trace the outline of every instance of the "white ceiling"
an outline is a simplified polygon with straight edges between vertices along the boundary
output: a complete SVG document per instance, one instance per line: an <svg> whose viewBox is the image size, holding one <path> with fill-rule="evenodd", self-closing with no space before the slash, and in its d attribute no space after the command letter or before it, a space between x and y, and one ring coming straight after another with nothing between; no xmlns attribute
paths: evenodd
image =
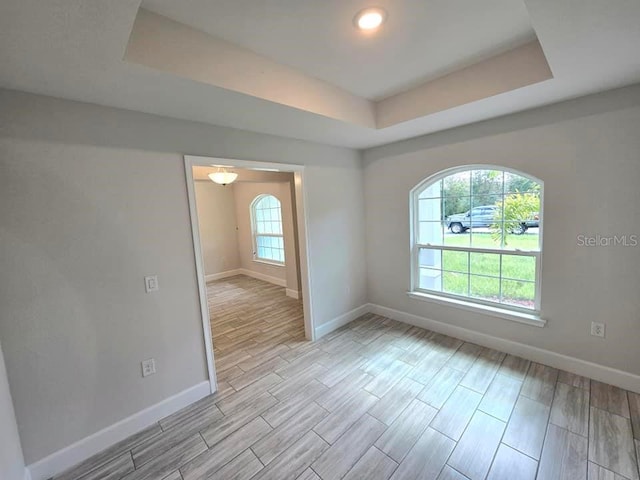
<svg viewBox="0 0 640 480"><path fill-rule="evenodd" d="M372 4L364 0L324 0L320 1L270 0L259 2L252 0L144 0L142 4L145 8L248 49L340 87L358 96L376 100L395 94L488 56L518 46L535 37L523 0L381 0L374 2L376 6L385 8L390 14L384 27L377 35L363 35L353 27L353 14Z"/></svg>
<svg viewBox="0 0 640 480"><path fill-rule="evenodd" d="M640 0L524 0L533 27L554 75L553 79L380 129L359 126L122 61L141 0L1 0L0 5L0 87L9 88L173 117L356 148L365 148L474 122L640 81ZM287 20L271 19L275 33L246 32L249 26L238 27L243 45L258 49L264 37L264 54L309 72L349 89L362 88L357 94L375 96L389 92L453 67L453 60L464 63L477 60L471 48L459 48L456 39L439 51L441 64L432 65L424 54L429 48L410 36L408 32L426 33L412 22L416 18L427 18L421 12L420 5L441 5L430 13L446 11L447 2L374 2L388 7L389 19L384 30L385 45L402 45L406 47L382 48L379 59L358 55L349 58L344 52L359 50L364 39L349 38L351 18L363 3L347 0L338 3L323 0L316 2L297 2L286 13ZM348 11L349 32L341 41L353 43L326 55L307 49L321 38L304 21L301 13L306 4L325 5L333 12ZM258 16L263 5L293 5L294 1L219 0L206 2L232 11L234 6ZM474 20L491 23L504 12L494 6L502 2L476 2L484 7ZM468 16L464 14L433 19L438 31L445 35ZM219 21L226 29L214 30L215 21L203 28L220 37L236 33L227 31L234 22L242 23L236 12L227 26L227 12ZM516 41L522 26L516 11L504 17L512 19L513 37L505 43ZM348 86L366 69L384 72L375 78ZM197 2L184 0L176 3L193 18L203 16L191 10ZM469 42L472 35L465 33L459 41ZM493 41L488 34L483 34L488 46ZM277 44L284 41L288 45L281 49ZM505 40L510 30L501 32ZM287 27L286 36L278 29ZM396 24L392 18L405 20ZM340 35L331 33L329 40Z"/></svg>

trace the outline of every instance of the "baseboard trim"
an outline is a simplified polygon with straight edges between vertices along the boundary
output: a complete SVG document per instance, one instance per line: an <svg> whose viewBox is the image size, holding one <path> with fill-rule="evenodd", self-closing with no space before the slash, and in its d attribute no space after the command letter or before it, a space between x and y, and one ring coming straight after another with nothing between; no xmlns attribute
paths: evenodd
<svg viewBox="0 0 640 480"><path fill-rule="evenodd" d="M32 480L32 478L29 469L26 467L25 466L24 480Z"/></svg>
<svg viewBox="0 0 640 480"><path fill-rule="evenodd" d="M264 274L247 269L241 268L238 273L254 278L273 284L283 287L286 287L286 280Z"/></svg>
<svg viewBox="0 0 640 480"><path fill-rule="evenodd" d="M232 269L234 270L225 271L214 274L205 275L205 282L207 283L213 281L222 279L238 275L242 273L240 269Z"/></svg>
<svg viewBox="0 0 640 480"><path fill-rule="evenodd" d="M364 304L335 318L315 328L315 340L319 339L325 335L347 324L363 315L370 312L370 304Z"/></svg>
<svg viewBox="0 0 640 480"><path fill-rule="evenodd" d="M286 288L286 296L291 298L298 299L300 298L299 293L297 290Z"/></svg>
<svg viewBox="0 0 640 480"><path fill-rule="evenodd" d="M640 393L640 376L627 372L536 347L482 333L393 309L375 304L368 304L369 312L396 320L408 324L427 329L498 350L579 375L587 377L631 391Z"/></svg>
<svg viewBox="0 0 640 480"><path fill-rule="evenodd" d="M208 380L200 383L130 416L44 458L28 466L29 480L45 480L63 472L73 466L85 460L133 434L138 432L167 416L210 394L210 384Z"/></svg>

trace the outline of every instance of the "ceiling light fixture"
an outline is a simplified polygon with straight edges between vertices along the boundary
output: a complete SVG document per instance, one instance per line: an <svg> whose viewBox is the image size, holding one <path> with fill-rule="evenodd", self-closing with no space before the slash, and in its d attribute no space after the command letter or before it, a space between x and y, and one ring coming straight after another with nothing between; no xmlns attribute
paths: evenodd
<svg viewBox="0 0 640 480"><path fill-rule="evenodd" d="M359 30L367 32L375 31L386 21L387 15L386 11L384 9L375 7L376 8L366 8L357 13L354 19L354 24Z"/></svg>
<svg viewBox="0 0 640 480"><path fill-rule="evenodd" d="M218 171L207 175L214 183L219 184L225 186L232 183L237 179L238 175L237 173L227 171L227 167L222 166L218 166Z"/></svg>

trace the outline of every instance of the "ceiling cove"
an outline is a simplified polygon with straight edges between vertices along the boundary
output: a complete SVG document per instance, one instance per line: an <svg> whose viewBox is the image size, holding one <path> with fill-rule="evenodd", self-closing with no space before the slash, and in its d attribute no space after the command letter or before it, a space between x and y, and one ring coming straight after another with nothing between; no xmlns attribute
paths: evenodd
<svg viewBox="0 0 640 480"><path fill-rule="evenodd" d="M528 32L517 39L517 46L506 49L502 44L497 54L483 56L479 61L466 64L447 73L406 89L377 99L370 99L242 46L141 7L136 17L124 56L125 61L201 83L247 95L278 104L370 129L382 129L551 79L553 75L541 46L534 34Z"/></svg>

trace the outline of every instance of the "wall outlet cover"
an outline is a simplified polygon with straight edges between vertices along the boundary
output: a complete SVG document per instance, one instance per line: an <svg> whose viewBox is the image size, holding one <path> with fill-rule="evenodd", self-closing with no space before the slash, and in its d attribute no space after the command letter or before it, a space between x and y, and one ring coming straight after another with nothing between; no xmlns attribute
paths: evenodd
<svg viewBox="0 0 640 480"><path fill-rule="evenodd" d="M142 376L144 377L155 374L156 373L156 369L155 360L153 358L142 361Z"/></svg>
<svg viewBox="0 0 640 480"><path fill-rule="evenodd" d="M591 327L591 335L593 336L597 336L603 338L605 337L605 325L604 323L592 322Z"/></svg>

